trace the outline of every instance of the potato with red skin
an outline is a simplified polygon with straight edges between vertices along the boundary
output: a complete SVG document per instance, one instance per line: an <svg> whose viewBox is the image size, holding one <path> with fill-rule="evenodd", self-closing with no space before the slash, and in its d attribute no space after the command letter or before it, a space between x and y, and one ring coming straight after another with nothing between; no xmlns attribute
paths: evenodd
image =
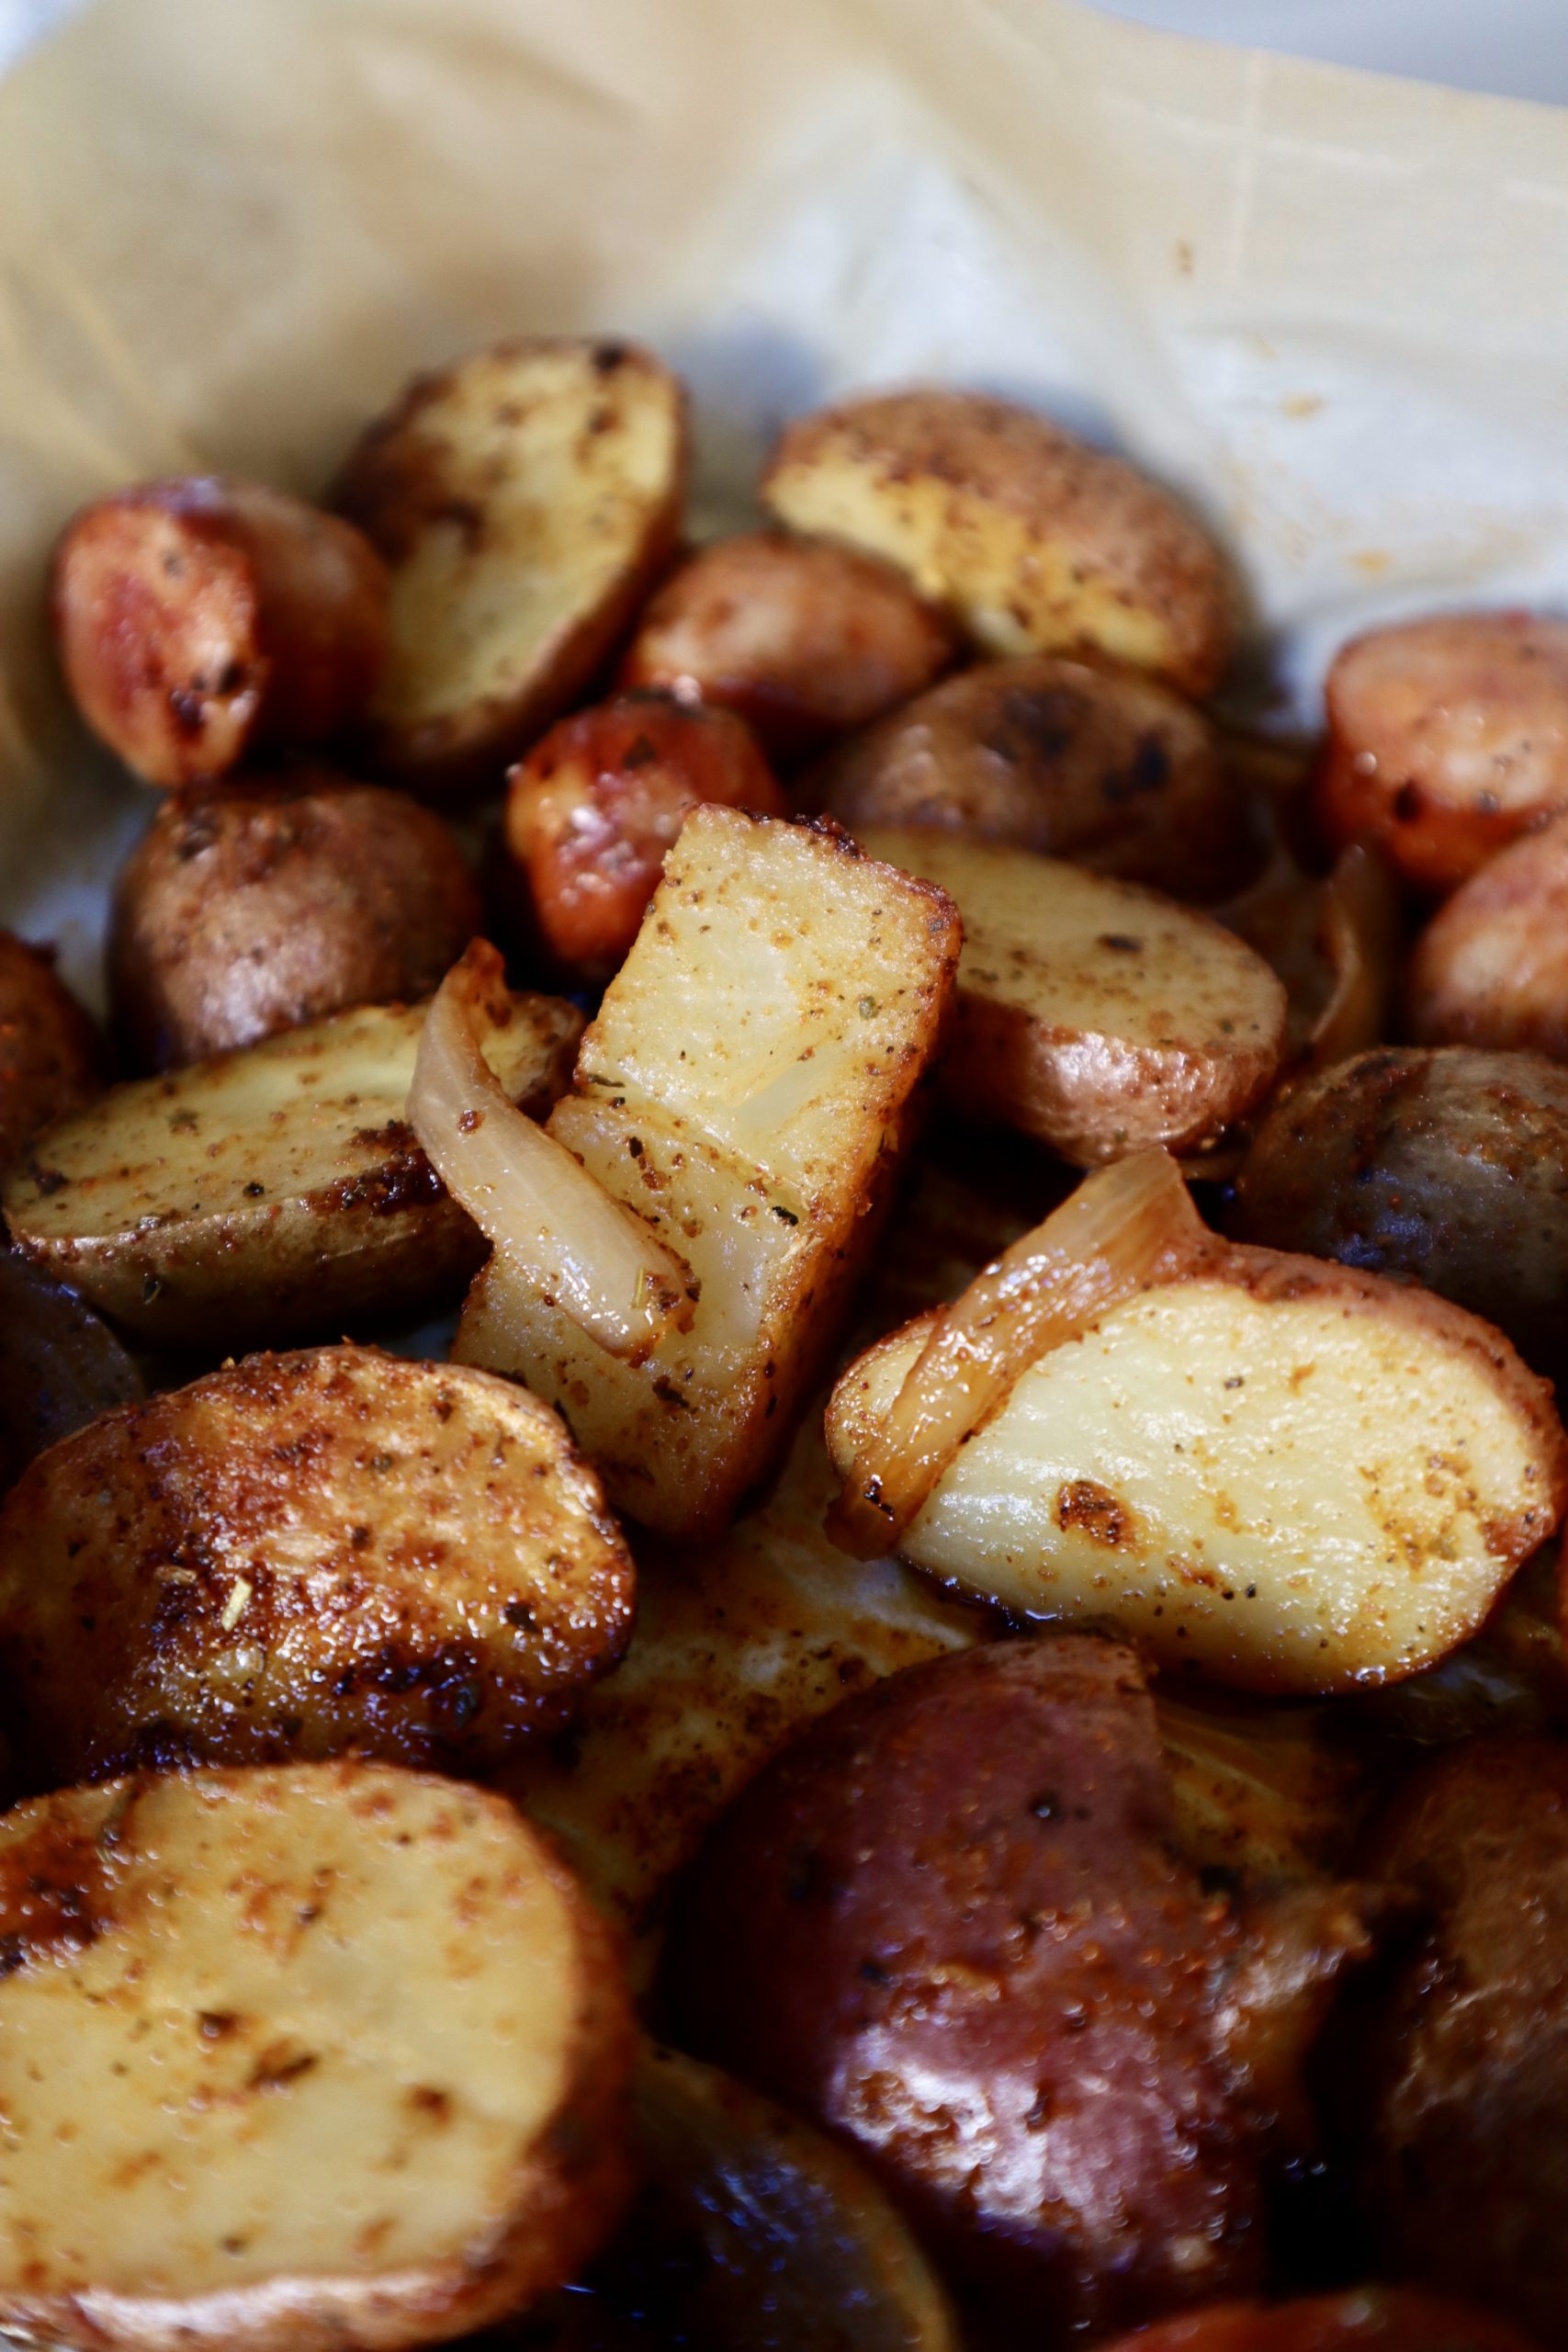
<svg viewBox="0 0 1568 2352"><path fill-rule="evenodd" d="M868 723L931 685L953 659L951 626L890 565L849 548L770 531L719 540L693 555L672 574L648 606L623 667L622 684L659 688L733 708L751 725L770 756L791 761L819 750L834 737Z"/></svg>
<svg viewBox="0 0 1568 2352"><path fill-rule="evenodd" d="M744 722L724 707L683 705L665 694L647 691L623 695L558 723L510 774L505 816L506 844L527 885L538 937L557 967L587 980L602 981L617 968L633 942L671 846L692 808L710 801L769 817L788 816L788 804Z"/></svg>
<svg viewBox="0 0 1568 2352"><path fill-rule="evenodd" d="M196 476L156 481L118 492L82 510L66 527L55 550L52 591L55 630L66 679L87 726L147 783L166 788L226 775L260 747L321 741L336 735L363 714L378 677L387 646L387 569L367 538L353 526L273 488L218 477Z"/></svg>
<svg viewBox="0 0 1568 2352"><path fill-rule="evenodd" d="M1438 616L1371 631L1344 646L1330 668L1325 689L1328 740L1316 793L1320 820L1335 847L1364 836L1377 840L1405 880L1420 891L1441 894L1465 880L1495 853L1568 805L1568 623L1516 612Z"/></svg>
<svg viewBox="0 0 1568 2352"><path fill-rule="evenodd" d="M1424 1043L1536 1048L1560 1060L1568 1060L1568 819L1567 814L1496 853L1438 910L1415 946L1407 974L1410 1033Z"/></svg>
<svg viewBox="0 0 1568 2352"><path fill-rule="evenodd" d="M28 944L10 931L0 930L0 1171L11 1165L31 1136L52 1119L83 1106L102 1090L100 1045L90 1017L56 975L51 951Z"/></svg>
<svg viewBox="0 0 1568 2352"><path fill-rule="evenodd" d="M291 776L169 796L120 872L114 894L109 946L110 982L118 1022L138 1067L159 1071L243 1047L356 1005L426 998L483 925L479 890L445 821L404 795L311 769Z"/></svg>
<svg viewBox="0 0 1568 2352"><path fill-rule="evenodd" d="M1280 2304L1247 2302L1217 2306L1145 2328L1103 2347L1103 2352L1534 2352L1529 2343L1513 2328L1484 2312L1408 2289L1372 2286Z"/></svg>

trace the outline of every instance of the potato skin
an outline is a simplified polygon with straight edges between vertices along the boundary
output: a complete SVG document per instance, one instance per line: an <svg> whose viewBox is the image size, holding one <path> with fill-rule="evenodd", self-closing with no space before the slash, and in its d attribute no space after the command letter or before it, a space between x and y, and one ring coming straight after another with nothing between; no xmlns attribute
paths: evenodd
<svg viewBox="0 0 1568 2352"><path fill-rule="evenodd" d="M386 569L368 540L351 525L272 488L216 477L185 477L141 484L85 507L67 526L55 551L52 596L56 636L67 681L87 725L145 782L168 788L225 775L260 745L321 741L360 716L379 675L387 642Z"/></svg>
<svg viewBox="0 0 1568 2352"><path fill-rule="evenodd" d="M1568 1062L1568 820L1565 816L1499 851L1454 892L1432 918L1414 948L1407 975L1410 1033L1424 1043L1534 1048Z"/></svg>
<svg viewBox="0 0 1568 2352"><path fill-rule="evenodd" d="M85 1011L56 976L51 951L30 945L7 930L0 930L0 1172L11 1166L31 1136L52 1119L82 1107L102 1091L102 1054L97 1034Z"/></svg>
<svg viewBox="0 0 1568 2352"><path fill-rule="evenodd" d="M427 997L483 924L479 892L455 840L442 820L403 795L310 771L298 776L168 797L120 873L114 894L109 946L110 979L118 1021L138 1068L160 1071L232 1050L358 1004Z"/></svg>
<svg viewBox="0 0 1568 2352"><path fill-rule="evenodd" d="M646 608L621 673L623 685L660 688L734 709L752 727L770 756L790 762L819 750L836 736L869 723L931 685L953 659L953 633L939 612L919 597L892 566L847 548L761 531L719 541L699 550L676 570Z"/></svg>
<svg viewBox="0 0 1568 2352"><path fill-rule="evenodd" d="M110 1408L137 1400L145 1393L141 1373L127 1350L83 1301L13 1250L0 1252L0 1496L9 1489L34 1456Z"/></svg>
<svg viewBox="0 0 1568 2352"><path fill-rule="evenodd" d="M1487 2313L1410 2289L1375 2286L1281 2304L1256 2302L1225 2304L1166 2322L1104 2346L1102 2352L1533 2352L1524 2336Z"/></svg>
<svg viewBox="0 0 1568 2352"><path fill-rule="evenodd" d="M1417 1281L1502 1329L1534 1368L1560 1379L1568 1368L1568 1073L1540 1055L1448 1047L1381 1047L1330 1067L1281 1098L1263 1121L1239 1173L1230 1227L1240 1239Z"/></svg>
<svg viewBox="0 0 1568 2352"><path fill-rule="evenodd" d="M1082 863L1104 874L1153 885L1178 898L1211 903L1229 895L1255 868L1259 855L1243 798L1226 772L1209 721L1169 689L1136 672L1047 654L977 665L953 677L838 749L810 773L806 787L814 802L854 831L863 824L939 827Z"/></svg>
<svg viewBox="0 0 1568 2352"><path fill-rule="evenodd" d="M1325 687L1328 741L1317 790L1319 818L1336 847L1365 835L1377 839L1405 880L1421 891L1442 892L1461 882L1496 851L1568 804L1568 624L1517 612L1441 616L1374 630L1345 646L1331 666Z"/></svg>

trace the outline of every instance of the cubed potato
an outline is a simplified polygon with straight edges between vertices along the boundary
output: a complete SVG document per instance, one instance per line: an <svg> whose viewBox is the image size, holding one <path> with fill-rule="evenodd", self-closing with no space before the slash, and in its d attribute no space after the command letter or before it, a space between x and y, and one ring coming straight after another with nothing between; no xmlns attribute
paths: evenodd
<svg viewBox="0 0 1568 2352"><path fill-rule="evenodd" d="M788 424L761 481L762 503L789 528L847 544L896 563L922 595L950 611L980 650L997 655L1095 650L1164 677L1186 693L1207 695L1225 674L1234 636L1232 588L1216 546L1176 500L1124 462L1089 447L1042 416L1003 400L940 388L860 397Z"/></svg>
<svg viewBox="0 0 1568 2352"><path fill-rule="evenodd" d="M413 381L353 451L336 484L333 502L364 530L390 565L390 651L370 716L375 754L387 771L430 790L499 784L503 767L584 690L615 647L674 548L681 524L687 463L684 391L651 355L627 343L536 336L502 344Z"/></svg>
<svg viewBox="0 0 1568 2352"><path fill-rule="evenodd" d="M874 1243L950 1006L961 935L956 910L942 892L864 855L839 832L704 806L688 817L636 942L581 1044L573 1091L558 1104L548 1126L615 1198L637 1210L694 1273L701 1290L690 1332L667 1335L642 1363L615 1360L496 1256L472 1288L456 1341L456 1358L513 1374L562 1408L618 1510L671 1534L718 1533L781 1455L795 1410L835 1340L851 1283Z"/></svg>
<svg viewBox="0 0 1568 2352"><path fill-rule="evenodd" d="M31 1136L47 1123L91 1100L101 1089L102 1051L88 1014L56 976L51 952L29 945L9 931L0 930L0 1174L12 1166Z"/></svg>
<svg viewBox="0 0 1568 2352"><path fill-rule="evenodd" d="M523 1390L479 1372L344 1347L244 1359L183 1388L110 1413L37 1459L0 1508L0 1666L25 1774L34 1787L152 1764L258 1762L360 1750L401 1761L473 1766L569 1719L581 1687L619 1659L630 1633L634 1569L598 1487L553 1411Z"/></svg>
<svg viewBox="0 0 1568 2352"><path fill-rule="evenodd" d="M1414 948L1408 973L1410 1034L1425 1043L1538 1050L1568 1062L1568 816L1495 853L1433 916Z"/></svg>
<svg viewBox="0 0 1568 2352"><path fill-rule="evenodd" d="M1330 1692L1399 1679L1438 1659L1480 1628L1515 1569L1551 1534L1568 1496L1568 1447L1547 1386L1529 1373L1502 1336L1447 1301L1359 1271L1264 1250L1217 1245L1186 1274L1145 1292L1033 1364L945 1470L900 1544L904 1555L958 1590L996 1601L1023 1618L1109 1620L1137 1639L1160 1664L1258 1690ZM926 1317L879 1342L843 1374L829 1408L829 1450L845 1476L916 1361L934 1318Z"/></svg>
<svg viewBox="0 0 1568 2352"><path fill-rule="evenodd" d="M364 1007L164 1077L118 1086L77 1115L57 1122L11 1173L0 1195L12 1236L28 1255L121 1326L149 1341L228 1350L410 1317L459 1288L484 1255L479 1230L446 1195L403 1116L423 1016L422 1008ZM581 1018L559 1000L524 995L506 1000L486 1051L513 1098L542 1114L566 1084Z"/></svg>
<svg viewBox="0 0 1568 2352"><path fill-rule="evenodd" d="M1018 1127L1084 1168L1158 1143L1177 1153L1197 1149L1249 1111L1272 1081L1286 1045L1287 1001L1283 986L1261 956L1213 920L1145 888L1000 844L965 840L943 831L863 827L856 837L872 854L942 886L957 902L964 927L956 1015L942 1065L943 1086L962 1110Z"/></svg>
<svg viewBox="0 0 1568 2352"><path fill-rule="evenodd" d="M608 1935L551 1851L504 1801L478 1789L360 1762L123 1780L23 1804L0 1820L0 2098L7 2125L0 2177L0 2324L10 2335L98 2352L382 2352L461 2335L513 2310L572 2274L613 2228L627 2188L626 2089L634 2043L627 2001Z"/></svg>

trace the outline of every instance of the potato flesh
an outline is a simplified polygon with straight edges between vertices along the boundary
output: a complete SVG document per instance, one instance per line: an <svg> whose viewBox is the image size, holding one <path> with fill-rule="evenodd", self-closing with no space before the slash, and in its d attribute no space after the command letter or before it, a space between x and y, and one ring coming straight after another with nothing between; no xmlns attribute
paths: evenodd
<svg viewBox="0 0 1568 2352"><path fill-rule="evenodd" d="M906 1557L959 1587L1029 1616L1110 1618L1141 1641L1158 1662L1256 1690L1327 1691L1396 1679L1435 1661L1477 1629L1516 1566L1550 1534L1562 1510L1563 1439L1546 1396L1490 1329L1444 1304L1304 1260L1239 1251L1228 1277L1201 1276L1155 1290L1034 1365L947 1471L903 1543ZM846 1471L863 1430L886 1409L924 1337L917 1326L882 1343L843 1377L829 1413L830 1452Z"/></svg>

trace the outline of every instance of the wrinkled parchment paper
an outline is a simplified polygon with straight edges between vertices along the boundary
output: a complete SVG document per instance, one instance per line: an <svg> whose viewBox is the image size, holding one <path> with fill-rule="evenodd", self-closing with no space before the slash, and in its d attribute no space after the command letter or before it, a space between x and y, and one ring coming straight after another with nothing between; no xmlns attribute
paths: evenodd
<svg viewBox="0 0 1568 2352"><path fill-rule="evenodd" d="M1356 75L1160 35L1054 0L96 0L0 84L0 919L62 940L67 976L93 990L105 881L151 803L87 749L61 709L41 628L40 588L50 539L76 503L128 478L201 464L311 489L407 372L507 331L587 328L645 335L690 378L700 412L698 527L741 515L759 453L780 418L844 389L923 377L1016 393L1133 455L1201 506L1235 551L1286 695L1308 716L1326 651L1366 620L1444 603L1533 601L1568 612L1568 113Z"/></svg>

